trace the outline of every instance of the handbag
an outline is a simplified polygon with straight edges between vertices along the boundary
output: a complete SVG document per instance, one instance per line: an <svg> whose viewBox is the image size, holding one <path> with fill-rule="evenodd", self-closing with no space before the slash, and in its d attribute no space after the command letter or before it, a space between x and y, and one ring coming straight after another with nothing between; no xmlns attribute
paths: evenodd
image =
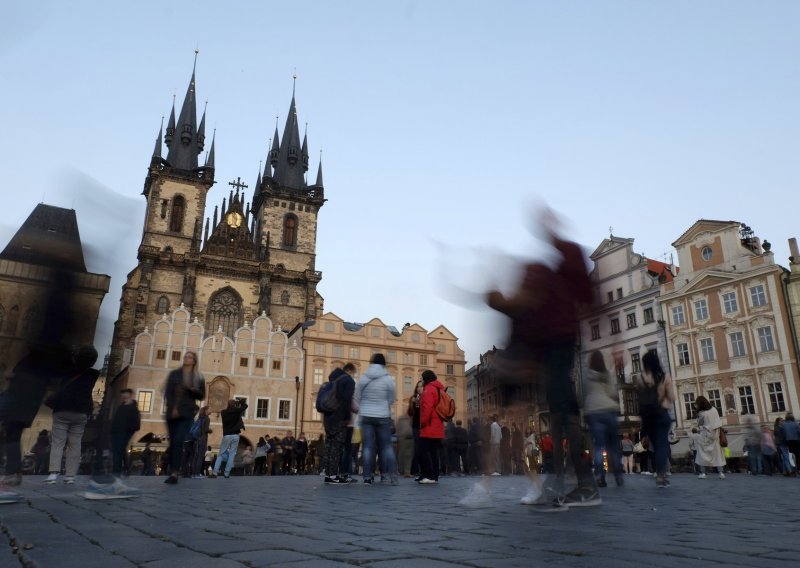
<svg viewBox="0 0 800 568"><path fill-rule="evenodd" d="M44 401L44 405L52 409L56 404L59 398L70 384L72 383L83 374L84 371L82 371L71 378L57 390L46 397Z"/></svg>
<svg viewBox="0 0 800 568"><path fill-rule="evenodd" d="M726 432L723 428L720 428L719 441L721 447L724 448L728 447L728 442Z"/></svg>

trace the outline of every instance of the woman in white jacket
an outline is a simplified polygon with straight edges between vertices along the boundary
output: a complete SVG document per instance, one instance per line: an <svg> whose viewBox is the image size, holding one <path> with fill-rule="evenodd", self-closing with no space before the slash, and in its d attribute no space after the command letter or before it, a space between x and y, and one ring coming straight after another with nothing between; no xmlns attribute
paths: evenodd
<svg viewBox="0 0 800 568"><path fill-rule="evenodd" d="M396 399L396 382L386 373L384 356L378 352L372 358L368 368L358 381L353 398L355 407L358 408L362 440L362 457L363 481L367 484L372 484L376 450L376 444L381 458L380 466L382 474L389 474L392 484L398 484L397 475L396 460L392 443L392 414L391 407Z"/></svg>
<svg viewBox="0 0 800 568"><path fill-rule="evenodd" d="M698 424L699 434L696 452L696 463L701 471L697 478L706 478L705 467L716 467L718 471L720 480L725 478L723 471L726 462L720 442L720 431L722 427L722 421L715 407L703 396L698 396L695 402L698 412Z"/></svg>

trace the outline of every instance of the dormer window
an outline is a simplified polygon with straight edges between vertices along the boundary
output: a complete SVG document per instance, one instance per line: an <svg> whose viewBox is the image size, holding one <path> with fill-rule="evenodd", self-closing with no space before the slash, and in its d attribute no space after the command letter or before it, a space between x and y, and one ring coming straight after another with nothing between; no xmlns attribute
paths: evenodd
<svg viewBox="0 0 800 568"><path fill-rule="evenodd" d="M702 259L706 261L710 261L713 255L713 252L710 246L704 246L701 252Z"/></svg>

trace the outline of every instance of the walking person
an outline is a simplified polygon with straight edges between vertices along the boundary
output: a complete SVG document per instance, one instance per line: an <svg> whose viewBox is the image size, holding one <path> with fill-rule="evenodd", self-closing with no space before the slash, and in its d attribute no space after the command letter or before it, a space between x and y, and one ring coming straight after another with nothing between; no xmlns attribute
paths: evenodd
<svg viewBox="0 0 800 568"><path fill-rule="evenodd" d="M229 478L233 467L238 449L240 438L240 433L244 428L243 415L249 405L243 400L231 399L225 409L220 412L221 419L223 430L223 435L218 454L210 478L217 478L220 474L221 467L223 462L226 464L224 474L224 478Z"/></svg>
<svg viewBox="0 0 800 568"><path fill-rule="evenodd" d="M500 476L502 471L501 454L502 430L501 426L499 425L497 416L493 414L490 429L490 438L489 442L490 448L489 466L492 476Z"/></svg>
<svg viewBox="0 0 800 568"><path fill-rule="evenodd" d="M467 458L469 441L468 431L464 428L461 420L456 420L455 425L455 429L453 437L451 455L451 474L459 475L468 475L469 471L469 463Z"/></svg>
<svg viewBox="0 0 800 568"><path fill-rule="evenodd" d="M761 442L760 442L763 465L763 470L765 475L771 476L775 470L779 470L777 466L777 450L773 434L768 425L762 426Z"/></svg>
<svg viewBox="0 0 800 568"><path fill-rule="evenodd" d="M205 379L198 369L198 361L196 353L188 351L184 354L182 367L175 369L169 373L165 388L166 410L166 418L169 440L169 465L170 473L164 483L170 484L177 484L181 469L184 443L188 438L197 407L197 401L205 399Z"/></svg>
<svg viewBox="0 0 800 568"><path fill-rule="evenodd" d="M304 433L301 431L299 438L296 440L294 448L297 475L304 475L306 472L306 463L309 447Z"/></svg>
<svg viewBox="0 0 800 568"><path fill-rule="evenodd" d="M127 451L128 445L134 433L140 429L141 423L140 413L137 405L133 398L133 393L132 389L127 388L120 391L120 403L113 416L110 430L112 457L112 473L115 477L119 477L128 470L127 458Z"/></svg>
<svg viewBox="0 0 800 568"><path fill-rule="evenodd" d="M210 425L209 406L202 406L199 410L196 420L199 421L197 432L197 437L194 441L194 448L192 462L190 469L191 478L205 478L207 470L206 456L208 445L208 436L211 431Z"/></svg>
<svg viewBox="0 0 800 568"><path fill-rule="evenodd" d="M605 448L609 469L614 477L617 486L622 486L624 482L618 430L619 395L615 377L608 372L602 352L596 349L589 356L589 367L584 385L584 415L593 437L594 457L594 470L597 487L607 487L603 454Z"/></svg>
<svg viewBox="0 0 800 568"><path fill-rule="evenodd" d="M700 470L698 478L702 479L706 478L705 467L713 467L717 469L720 480L725 478L723 471L726 461L720 443L720 431L722 427L722 422L716 408L709 402L707 398L701 395L695 401L698 412L698 425L699 435L696 460Z"/></svg>
<svg viewBox="0 0 800 568"><path fill-rule="evenodd" d="M350 462L349 456L345 455L345 445L348 427L351 421L355 388L355 382L349 372L354 372L355 366L348 362L342 369L337 368L333 370L329 376L329 381L334 383L335 394L338 404L335 411L323 414L323 424L325 431L323 469L325 473L324 484L344 484L349 483L350 464L345 462ZM352 447L352 432L351 434L351 449Z"/></svg>
<svg viewBox="0 0 800 568"><path fill-rule="evenodd" d="M254 463L255 469L255 475L260 476L265 475L267 456L269 446L264 437L259 437L255 452L255 459Z"/></svg>
<svg viewBox="0 0 800 568"><path fill-rule="evenodd" d="M412 425L413 447L413 454L410 474L417 474L417 482L421 477L419 467L419 459L420 443L419 439L420 427L420 400L424 387L423 381L419 380L415 386L414 394L410 397L408 405L407 414L411 419Z"/></svg>
<svg viewBox="0 0 800 568"><path fill-rule="evenodd" d="M391 408L396 399L396 383L386 372L384 355L376 353L371 358L369 367L361 377L355 389L354 399L359 410L362 444L362 463L364 483L372 485L376 451L380 452L382 473L388 473L393 484L397 484L396 460L391 440L392 428Z"/></svg>
<svg viewBox="0 0 800 568"><path fill-rule="evenodd" d="M789 449L787 444L784 423L784 419L780 417L775 419L774 432L774 439L778 450L781 468L785 477L793 474L794 470L791 461Z"/></svg>
<svg viewBox="0 0 800 568"><path fill-rule="evenodd" d="M92 346L84 346L80 350L75 363L76 374L71 377L65 377L55 393L47 400L53 411L52 446L50 455L49 474L45 483L52 484L57 483L66 447L66 457L64 483L73 484L79 468L81 457L81 442L88 418L93 412L92 392L100 372L92 368L97 359L97 352Z"/></svg>
<svg viewBox="0 0 800 568"><path fill-rule="evenodd" d="M791 412L786 414L783 424L783 428L785 437L785 442L789 452L793 457L792 475L796 475L800 465L800 425L796 421L794 416Z"/></svg>
<svg viewBox="0 0 800 568"><path fill-rule="evenodd" d="M445 431L444 422L434 409L439 400L440 393L445 388L432 370L425 370L422 374L422 379L424 386L420 402L420 474L421 478L418 483L423 484L438 484L440 471L439 453L445 438Z"/></svg>
<svg viewBox="0 0 800 568"><path fill-rule="evenodd" d="M669 469L669 434L671 423L669 412L673 405L676 396L672 380L664 372L656 351L648 351L642 358L642 366L643 372L636 378L642 427L648 442L647 446L642 443L645 450L652 450L655 457L656 486L661 489L670 486L667 477Z"/></svg>
<svg viewBox="0 0 800 568"><path fill-rule="evenodd" d="M254 468L255 456L253 451L252 446L247 446L243 452L242 456L243 476L252 476Z"/></svg>
<svg viewBox="0 0 800 568"><path fill-rule="evenodd" d="M634 445L630 437L630 433L625 432L621 444L623 471L626 474L632 474L634 471Z"/></svg>

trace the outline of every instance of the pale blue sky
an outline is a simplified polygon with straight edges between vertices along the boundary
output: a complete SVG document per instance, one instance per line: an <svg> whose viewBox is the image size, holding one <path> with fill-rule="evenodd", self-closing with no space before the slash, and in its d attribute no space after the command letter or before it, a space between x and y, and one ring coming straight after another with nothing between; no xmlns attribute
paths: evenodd
<svg viewBox="0 0 800 568"><path fill-rule="evenodd" d="M636 250L655 258L670 250L670 244L698 218L742 220L773 244L777 262L788 265L787 238L800 235L795 222L800 88L800 5L793 2L260 2L204 5L200 2L73 2L12 3L0 21L2 166L7 202L2 243L40 201L77 209L84 238L108 254L112 242L114 263L89 267L115 277L103 308L109 324L116 316L123 277L134 265L145 200L140 194L161 117L169 113L173 92L182 103L197 46L197 95L208 102L207 127L217 129L216 184L208 200L213 208L228 192L227 182L239 176L252 186L279 114L283 126L291 95L293 71L296 67L299 122L307 123L313 174L322 148L327 202L320 213L318 259L326 308L353 322L378 317L391 326L415 321L430 329L442 323L458 335L471 363L500 338L486 311L465 310L447 301L440 282L444 276L468 288L480 288L493 276L488 251L529 252L532 244L524 225L531 200L542 199L571 219L571 235L591 252L614 226L615 235L636 238ZM113 222L86 202L86 194L124 214ZM446 244L448 270L437 269L443 257L435 242ZM129 200L109 200L102 186Z"/></svg>

